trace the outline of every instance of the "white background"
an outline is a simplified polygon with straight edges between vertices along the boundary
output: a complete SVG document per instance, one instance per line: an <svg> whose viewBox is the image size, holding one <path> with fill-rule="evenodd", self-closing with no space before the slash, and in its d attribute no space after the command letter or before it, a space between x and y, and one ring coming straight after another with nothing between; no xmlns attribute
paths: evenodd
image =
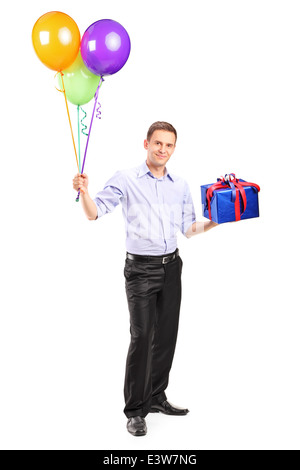
<svg viewBox="0 0 300 470"><path fill-rule="evenodd" d="M298 185L300 142L300 6L298 1L255 0L247 1L108 0L90 1L18 1L8 3L1 17L1 149L1 332L0 444L2 449L299 449L300 392L299 369L299 189ZM72 187L76 164L63 96L55 90L54 73L40 62L32 47L31 32L36 19L52 9L66 12L76 21L82 34L91 23L104 18L115 19L127 29L133 46L129 60L120 72L106 79L101 89L102 119L94 121L85 170L90 179L89 190L92 197L116 170L139 165L146 158L143 143L149 125L156 120L170 121L178 130L178 146L167 167L189 181L199 221L201 217L200 185L215 182L217 177L229 172L260 185L260 218L220 226L189 241L178 234L178 244L183 261L183 295L179 336L167 394L171 403L191 409L186 418L161 415L147 415L148 435L137 440L127 432L123 406L123 382L129 338L129 320L124 285L125 237L121 209L93 223L86 219ZM76 107L70 105L76 131Z"/></svg>

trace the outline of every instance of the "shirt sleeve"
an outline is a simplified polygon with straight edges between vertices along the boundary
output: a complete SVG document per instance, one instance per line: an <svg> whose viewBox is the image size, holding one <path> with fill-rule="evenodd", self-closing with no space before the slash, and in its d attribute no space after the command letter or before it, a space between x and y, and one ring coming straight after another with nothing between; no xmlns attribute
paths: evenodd
<svg viewBox="0 0 300 470"><path fill-rule="evenodd" d="M189 187L187 183L185 183L182 214L182 226L181 231L184 237L189 227L195 222L196 222L196 216L193 202Z"/></svg>
<svg viewBox="0 0 300 470"><path fill-rule="evenodd" d="M108 213L112 212L125 196L125 189L124 178L121 171L117 171L105 184L103 190L98 192L93 200L97 207L97 219Z"/></svg>

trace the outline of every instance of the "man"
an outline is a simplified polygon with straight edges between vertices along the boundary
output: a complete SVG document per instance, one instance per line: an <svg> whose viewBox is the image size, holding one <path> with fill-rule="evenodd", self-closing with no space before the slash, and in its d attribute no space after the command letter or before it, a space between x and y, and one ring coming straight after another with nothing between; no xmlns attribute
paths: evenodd
<svg viewBox="0 0 300 470"><path fill-rule="evenodd" d="M127 418L127 429L133 436L144 436L147 431L145 417L150 412L160 412L170 415L186 415L190 410L177 407L168 402L165 392L167 387L176 343L181 297L181 280L182 262L177 247L176 233L179 230L187 237L204 232L218 224L211 221L196 222L193 202L187 183L181 178L168 172L166 165L176 148L177 132L171 124L164 122L156 122L149 127L144 147L147 151L147 160L137 168L116 172L92 201L88 193L88 176L77 174L73 180L73 186L76 191L81 190L81 200L84 211L89 220L94 220L111 211L121 202L126 226L126 243L127 251L124 272L130 319L131 340L127 357L124 389L125 405L124 412Z"/></svg>

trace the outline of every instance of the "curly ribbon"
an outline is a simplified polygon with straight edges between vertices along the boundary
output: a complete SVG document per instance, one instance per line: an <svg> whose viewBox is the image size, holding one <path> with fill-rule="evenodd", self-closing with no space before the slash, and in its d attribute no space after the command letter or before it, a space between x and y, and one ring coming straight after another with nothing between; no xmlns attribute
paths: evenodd
<svg viewBox="0 0 300 470"><path fill-rule="evenodd" d="M62 90L61 90L56 87L55 87L58 91L63 93L64 95L67 112L69 122L72 138L75 154L78 171L80 171L79 168L80 168L79 165L76 148L73 132L71 122L68 105L66 95L64 83L63 79L63 75L65 75L61 72L58 72L57 73L55 76L56 77L58 73L62 76L61 77L62 85Z"/></svg>
<svg viewBox="0 0 300 470"><path fill-rule="evenodd" d="M99 91L104 80L102 76L101 75L100 79L96 92L94 96L95 102L94 100L94 105L90 123L90 125L87 140L85 150L82 168L81 170L81 174L83 173L84 169L87 152L89 142L92 126L95 113L96 107L97 104ZM80 193L80 189L77 194L76 202L78 200L79 200Z"/></svg>
<svg viewBox="0 0 300 470"><path fill-rule="evenodd" d="M81 122L82 127L81 131L83 135L88 136L88 133L86 133L87 127L87 125L82 121L86 118L87 114L86 112L81 106L80 108L81 110L84 115L81 120L80 122Z"/></svg>
<svg viewBox="0 0 300 470"><path fill-rule="evenodd" d="M99 101L98 102L98 106L96 112L96 118L101 119L101 105Z"/></svg>

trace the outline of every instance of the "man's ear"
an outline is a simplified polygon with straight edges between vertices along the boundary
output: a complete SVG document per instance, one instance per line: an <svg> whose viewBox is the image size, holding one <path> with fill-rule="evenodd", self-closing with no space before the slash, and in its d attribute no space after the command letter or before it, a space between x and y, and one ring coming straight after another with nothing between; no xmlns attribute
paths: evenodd
<svg viewBox="0 0 300 470"><path fill-rule="evenodd" d="M149 143L146 138L144 141L144 148L147 150L149 147Z"/></svg>

